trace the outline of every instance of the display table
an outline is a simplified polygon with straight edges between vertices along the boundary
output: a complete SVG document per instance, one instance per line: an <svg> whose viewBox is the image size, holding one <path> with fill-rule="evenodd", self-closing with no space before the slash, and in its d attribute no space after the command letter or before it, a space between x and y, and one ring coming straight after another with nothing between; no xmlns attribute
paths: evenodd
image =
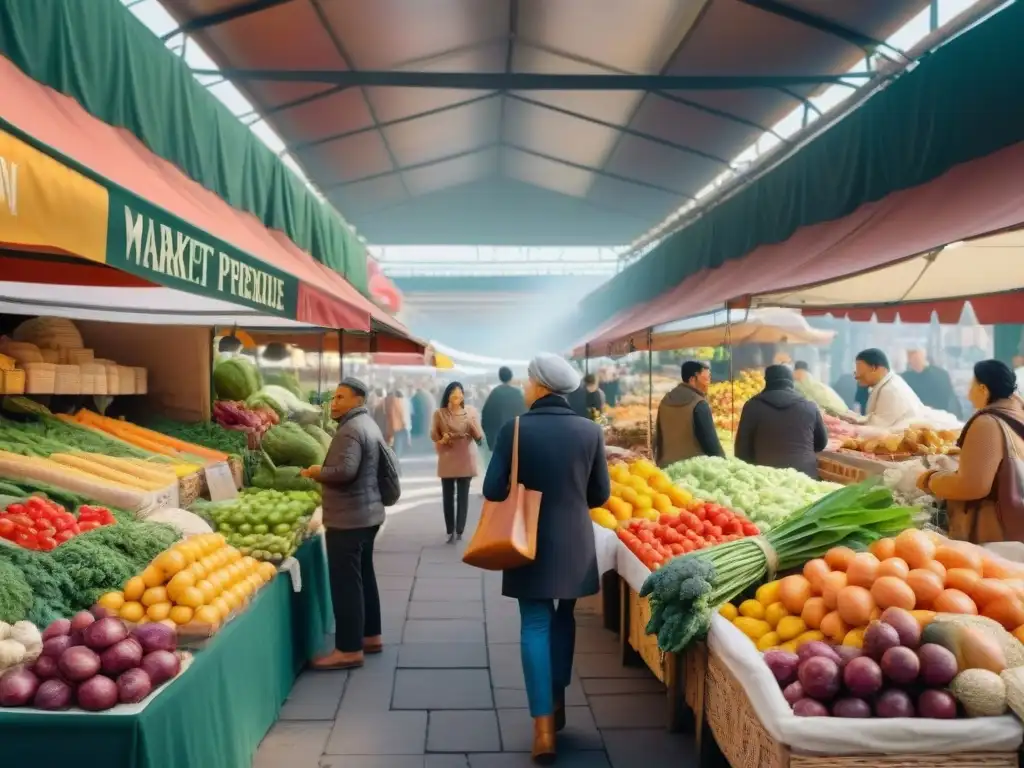
<svg viewBox="0 0 1024 768"><path fill-rule="evenodd" d="M249 609L219 632L204 650L196 652L190 668L138 714L16 713L0 711L0 743L4 744L5 763L14 766L72 765L83 761L108 768L195 768L206 765L221 768L250 768L257 746L276 719L300 669L324 643L324 629L330 626L332 614L323 545L317 538L303 544L295 555L301 566L302 592L294 593L290 575L280 574L258 594Z"/></svg>

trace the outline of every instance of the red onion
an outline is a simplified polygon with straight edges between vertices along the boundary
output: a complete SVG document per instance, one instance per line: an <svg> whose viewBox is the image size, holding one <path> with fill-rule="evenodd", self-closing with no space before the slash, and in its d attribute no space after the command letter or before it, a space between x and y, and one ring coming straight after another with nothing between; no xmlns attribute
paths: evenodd
<svg viewBox="0 0 1024 768"><path fill-rule="evenodd" d="M66 650L61 656L58 662L58 666L62 677L69 682L79 682L89 679L98 673L100 669L100 657L90 648L83 646L74 646Z"/></svg>
<svg viewBox="0 0 1024 768"><path fill-rule="evenodd" d="M111 617L107 617L97 620L84 630L85 644L98 653L128 637L128 631L122 619Z"/></svg>
<svg viewBox="0 0 1024 768"><path fill-rule="evenodd" d="M117 685L120 702L125 704L138 703L147 697L153 689L153 684L147 672L141 668L128 669L117 678Z"/></svg>
<svg viewBox="0 0 1024 768"><path fill-rule="evenodd" d="M168 651L158 650L144 656L141 667L148 673L154 688L175 677L180 672L180 660L175 654Z"/></svg>
<svg viewBox="0 0 1024 768"><path fill-rule="evenodd" d="M118 703L118 688L115 682L103 675L97 675L80 684L77 690L78 705L83 709L90 711L101 711L110 709Z"/></svg>
<svg viewBox="0 0 1024 768"><path fill-rule="evenodd" d="M27 705L33 698L39 686L39 680L35 674L23 667L14 667L3 674L0 678L0 707L18 707Z"/></svg>
<svg viewBox="0 0 1024 768"><path fill-rule="evenodd" d="M33 702L33 706L42 710L55 711L68 709L72 703L74 692L71 686L62 680L56 679L49 679L42 682L36 692Z"/></svg>
<svg viewBox="0 0 1024 768"><path fill-rule="evenodd" d="M136 639L129 637L107 648L100 657L102 672L112 677L116 677L126 671L139 666L143 658L143 647Z"/></svg>

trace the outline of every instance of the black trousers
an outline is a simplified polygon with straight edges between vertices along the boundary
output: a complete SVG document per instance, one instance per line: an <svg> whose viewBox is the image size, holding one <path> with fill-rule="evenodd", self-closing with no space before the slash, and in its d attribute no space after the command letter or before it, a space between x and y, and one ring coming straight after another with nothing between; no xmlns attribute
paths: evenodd
<svg viewBox="0 0 1024 768"><path fill-rule="evenodd" d="M336 624L335 643L337 650L347 653L361 651L363 647L363 638L381 635L381 614L379 593L373 563L374 541L380 526L364 528L339 530L326 528L326 545L328 557L329 576Z"/></svg>
<svg viewBox="0 0 1024 768"><path fill-rule="evenodd" d="M454 533L463 534L465 527L468 513L469 493L471 478L442 478L443 504L446 532L450 535Z"/></svg>

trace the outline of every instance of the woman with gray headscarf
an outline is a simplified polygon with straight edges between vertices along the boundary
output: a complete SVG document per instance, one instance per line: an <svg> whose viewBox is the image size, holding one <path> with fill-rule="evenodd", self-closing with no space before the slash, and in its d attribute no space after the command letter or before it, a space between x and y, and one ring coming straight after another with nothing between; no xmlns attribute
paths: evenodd
<svg viewBox="0 0 1024 768"><path fill-rule="evenodd" d="M565 359L553 354L540 354L529 364L525 397L529 411L520 417L518 480L525 487L542 493L535 561L525 566L504 572L502 595L518 599L521 617L521 652L529 706L534 722L533 759L549 763L556 755L555 732L565 726L565 690L571 679L575 635L574 608L576 599L598 593L599 578L590 509L603 505L611 495L601 427L572 411L564 397L578 388L581 375ZM499 432L484 482L484 497L495 502L505 499L509 492L515 420L506 423Z"/></svg>

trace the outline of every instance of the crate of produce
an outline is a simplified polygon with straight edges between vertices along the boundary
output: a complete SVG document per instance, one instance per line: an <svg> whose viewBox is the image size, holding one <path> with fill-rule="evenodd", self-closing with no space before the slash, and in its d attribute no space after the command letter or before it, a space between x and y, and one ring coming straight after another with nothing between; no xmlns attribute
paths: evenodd
<svg viewBox="0 0 1024 768"><path fill-rule="evenodd" d="M92 362L84 363L79 366L82 388L82 394L103 395L108 394L107 377L106 367L102 362Z"/></svg>
<svg viewBox="0 0 1024 768"><path fill-rule="evenodd" d="M56 381L56 365L42 362L23 363L25 374L25 392L29 394L54 394Z"/></svg>
<svg viewBox="0 0 1024 768"><path fill-rule="evenodd" d="M135 394L139 394L143 395L148 393L148 372L146 368L142 367L134 367L133 369L135 373Z"/></svg>
<svg viewBox="0 0 1024 768"><path fill-rule="evenodd" d="M244 482L244 463L241 457L235 455L229 456L228 463L233 477L235 481L236 488L242 489Z"/></svg>
<svg viewBox="0 0 1024 768"><path fill-rule="evenodd" d="M81 391L81 383L80 370L78 365L59 364L55 366L55 377L54 394L79 394Z"/></svg>
<svg viewBox="0 0 1024 768"><path fill-rule="evenodd" d="M112 361L104 359L96 359L94 362L103 366L106 380L106 395L116 395L121 394L119 387L119 381L118 366Z"/></svg>
<svg viewBox="0 0 1024 768"><path fill-rule="evenodd" d="M12 368L10 369L0 370L0 394L11 395L25 394L26 380L25 370Z"/></svg>
<svg viewBox="0 0 1024 768"><path fill-rule="evenodd" d="M863 468L844 463L838 459L830 456L818 455L817 462L820 479L824 481L837 483L845 485L852 485L867 479L867 472Z"/></svg>
<svg viewBox="0 0 1024 768"><path fill-rule="evenodd" d="M658 647L656 636L647 634L646 629L651 617L649 600L630 589L629 594L630 605L629 618L629 644L640 656L651 671L662 683L666 683L665 656Z"/></svg>
<svg viewBox="0 0 1024 768"><path fill-rule="evenodd" d="M36 345L31 343L12 340L6 337L0 337L0 352L23 366L27 363L41 363L44 361L40 350Z"/></svg>
<svg viewBox="0 0 1024 768"><path fill-rule="evenodd" d="M201 470L179 478L178 485L178 503L180 508L186 508L200 498L204 481L204 476Z"/></svg>
<svg viewBox="0 0 1024 768"><path fill-rule="evenodd" d="M134 368L126 366L117 365L116 370L118 382L118 394L125 395L137 393L136 386L136 374Z"/></svg>

